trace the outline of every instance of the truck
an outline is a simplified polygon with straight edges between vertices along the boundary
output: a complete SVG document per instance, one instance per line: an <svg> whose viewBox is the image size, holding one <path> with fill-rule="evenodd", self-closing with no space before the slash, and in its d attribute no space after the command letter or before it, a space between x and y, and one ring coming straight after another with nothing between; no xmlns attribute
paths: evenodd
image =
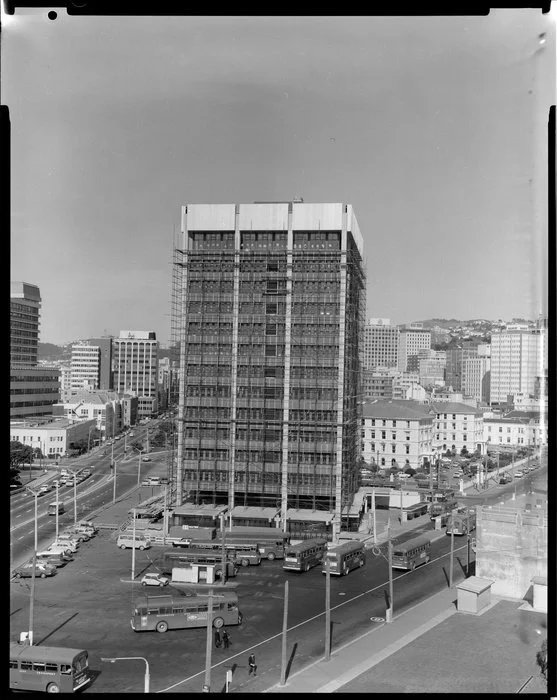
<svg viewBox="0 0 557 700"><path fill-rule="evenodd" d="M456 536L460 536L465 535L476 529L476 515L475 510L471 509L467 511L463 509L448 516L446 534L449 535L453 534Z"/></svg>

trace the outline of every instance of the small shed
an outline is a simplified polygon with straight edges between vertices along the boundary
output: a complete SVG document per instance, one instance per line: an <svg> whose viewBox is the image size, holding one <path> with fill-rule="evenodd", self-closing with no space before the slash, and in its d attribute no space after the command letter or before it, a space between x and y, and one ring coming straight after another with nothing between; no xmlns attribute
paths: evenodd
<svg viewBox="0 0 557 700"><path fill-rule="evenodd" d="M457 584L457 608L459 612L463 612L477 614L491 603L491 587L494 581L474 576Z"/></svg>
<svg viewBox="0 0 557 700"><path fill-rule="evenodd" d="M535 576L532 578L533 590L533 610L541 612L547 612L547 577L541 576Z"/></svg>

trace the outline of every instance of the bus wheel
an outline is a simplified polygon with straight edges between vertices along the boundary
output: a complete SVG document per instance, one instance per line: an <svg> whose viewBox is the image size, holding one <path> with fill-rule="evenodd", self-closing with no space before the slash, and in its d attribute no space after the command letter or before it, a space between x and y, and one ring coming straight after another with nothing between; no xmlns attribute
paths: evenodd
<svg viewBox="0 0 557 700"><path fill-rule="evenodd" d="M360 559L359 564L359 565L361 568L364 564L364 560L362 559Z"/></svg>
<svg viewBox="0 0 557 700"><path fill-rule="evenodd" d="M412 571L414 570L416 565L415 562L416 561L412 561L411 565L411 569Z"/></svg>
<svg viewBox="0 0 557 700"><path fill-rule="evenodd" d="M275 558L275 554L272 552L270 552L267 557L267 558L269 561L273 561Z"/></svg>
<svg viewBox="0 0 557 700"><path fill-rule="evenodd" d="M241 560L241 564L244 568L245 567L249 566L249 561L245 558Z"/></svg>
<svg viewBox="0 0 557 700"><path fill-rule="evenodd" d="M49 693L59 693L60 691L59 686L55 683L50 683L47 687L46 692Z"/></svg>
<svg viewBox="0 0 557 700"><path fill-rule="evenodd" d="M156 627L156 631L160 633L165 633L168 629L168 625L165 621L161 621L157 623Z"/></svg>
<svg viewBox="0 0 557 700"><path fill-rule="evenodd" d="M345 577L348 573L348 567L345 565L344 565L343 570L343 574Z"/></svg>
<svg viewBox="0 0 557 700"><path fill-rule="evenodd" d="M425 560L426 565L428 562L429 564L430 558L428 555Z"/></svg>
<svg viewBox="0 0 557 700"><path fill-rule="evenodd" d="M43 571L40 575L41 578L45 578L46 576L46 575Z"/></svg>
<svg viewBox="0 0 557 700"><path fill-rule="evenodd" d="M216 629L220 629L224 625L224 621L223 618L219 617L218 617L213 620L213 625Z"/></svg>

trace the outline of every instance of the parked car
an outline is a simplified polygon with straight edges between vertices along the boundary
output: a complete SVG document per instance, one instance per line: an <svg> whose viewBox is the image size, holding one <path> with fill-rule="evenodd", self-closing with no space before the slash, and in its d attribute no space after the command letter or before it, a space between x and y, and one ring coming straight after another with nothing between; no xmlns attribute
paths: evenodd
<svg viewBox="0 0 557 700"><path fill-rule="evenodd" d="M75 539L65 538L63 536L59 536L59 537L48 549L52 547L64 548L68 550L72 553L77 553L79 545L79 541Z"/></svg>
<svg viewBox="0 0 557 700"><path fill-rule="evenodd" d="M47 493L51 491L52 490L52 486L45 484L39 487L39 495Z"/></svg>
<svg viewBox="0 0 557 700"><path fill-rule="evenodd" d="M73 552L67 545L63 544L58 544L54 543L47 548L47 552L48 551L55 553L61 553L68 556L72 556Z"/></svg>
<svg viewBox="0 0 557 700"><path fill-rule="evenodd" d="M141 580L141 584L144 586L156 586L163 587L169 584L170 580L166 577L161 574L157 573L146 573Z"/></svg>
<svg viewBox="0 0 557 700"><path fill-rule="evenodd" d="M130 437L134 437L134 432L130 432L129 435Z"/></svg>
<svg viewBox="0 0 557 700"><path fill-rule="evenodd" d="M45 550L46 551L36 553L37 563L48 564L58 568L66 565L70 559L66 558L68 557L62 553L56 553L51 551Z"/></svg>
<svg viewBox="0 0 557 700"><path fill-rule="evenodd" d="M150 462L151 460L152 459L148 456L143 456L142 459L143 462Z"/></svg>
<svg viewBox="0 0 557 700"><path fill-rule="evenodd" d="M73 539L78 541L78 543L91 539L92 535L91 531L83 529L79 529L72 527L61 533L65 536L68 536Z"/></svg>
<svg viewBox="0 0 557 700"><path fill-rule="evenodd" d="M523 471L519 470L515 472L514 477L516 478L520 478L524 476L524 475Z"/></svg>
<svg viewBox="0 0 557 700"><path fill-rule="evenodd" d="M136 534L135 538L134 540L133 534L128 534L124 533L118 536L117 542L117 546L122 549L131 548L142 550L147 549L151 547L151 541L143 536Z"/></svg>
<svg viewBox="0 0 557 700"><path fill-rule="evenodd" d="M161 485L161 478L159 477L147 477L142 483L142 485L149 486L156 486Z"/></svg>
<svg viewBox="0 0 557 700"><path fill-rule="evenodd" d="M13 573L16 578L31 577L33 576L33 568L35 577L45 578L45 577L54 575L56 571L56 567L50 564L37 562L36 566L34 568L31 560L16 568Z"/></svg>
<svg viewBox="0 0 557 700"><path fill-rule="evenodd" d="M78 528L82 526L85 527L92 529L95 533L98 532L98 528L94 522L95 521L82 520L77 523Z"/></svg>

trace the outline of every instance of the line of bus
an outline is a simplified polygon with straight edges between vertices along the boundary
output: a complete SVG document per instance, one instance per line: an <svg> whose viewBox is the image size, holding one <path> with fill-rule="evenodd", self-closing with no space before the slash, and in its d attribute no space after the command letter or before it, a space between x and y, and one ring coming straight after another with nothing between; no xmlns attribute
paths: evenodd
<svg viewBox="0 0 557 700"><path fill-rule="evenodd" d="M215 576L220 577L222 574L222 555L217 551L206 549L182 549L178 550L173 548L164 552L161 568L162 572L168 575L172 575L172 569L181 566L187 566L191 564L215 565ZM238 569L234 561L233 553L229 550L226 551L226 578L236 577Z"/></svg>
<svg viewBox="0 0 557 700"><path fill-rule="evenodd" d="M306 572L312 568L320 564L327 549L327 540L320 538L311 538L303 541L297 544L287 546L285 550L283 569L295 571Z"/></svg>
<svg viewBox="0 0 557 700"><path fill-rule="evenodd" d="M181 629L206 627L208 620L208 594L200 595L176 596L165 595L159 596L146 596L137 599L132 613L131 626L135 632L146 631L156 631L163 634L170 629ZM236 593L232 591L220 591L212 595L212 626L219 629L225 625L239 625L242 621L242 615L238 606L238 598Z"/></svg>
<svg viewBox="0 0 557 700"><path fill-rule="evenodd" d="M285 547L290 543L290 533L273 527L260 527L234 526L226 532L226 538L232 542L244 544L252 544L256 545L262 557L271 560L284 558Z"/></svg>
<svg viewBox="0 0 557 700"><path fill-rule="evenodd" d="M88 683L91 679L88 663L88 654L86 650L68 648L41 646L32 646L24 643L10 642L10 661L9 684L10 689L40 692L74 692Z"/></svg>
<svg viewBox="0 0 557 700"><path fill-rule="evenodd" d="M225 535L225 549L230 552L235 563L242 566L257 565L261 564L261 555L256 544L249 544L238 542ZM220 552L223 546L222 541L220 537L216 539L208 542L201 542L189 543L181 545L182 549L210 550Z"/></svg>
<svg viewBox="0 0 557 700"><path fill-rule="evenodd" d="M410 570L414 570L416 566L427 564L430 560L431 543L427 536L420 536L399 544L394 547L392 557L392 568Z"/></svg>
<svg viewBox="0 0 557 700"><path fill-rule="evenodd" d="M353 570L364 566L366 559L365 548L363 543L358 541L346 541L330 547L325 554L324 560L323 573L327 572L327 562L329 567L329 573L335 575L346 575Z"/></svg>

